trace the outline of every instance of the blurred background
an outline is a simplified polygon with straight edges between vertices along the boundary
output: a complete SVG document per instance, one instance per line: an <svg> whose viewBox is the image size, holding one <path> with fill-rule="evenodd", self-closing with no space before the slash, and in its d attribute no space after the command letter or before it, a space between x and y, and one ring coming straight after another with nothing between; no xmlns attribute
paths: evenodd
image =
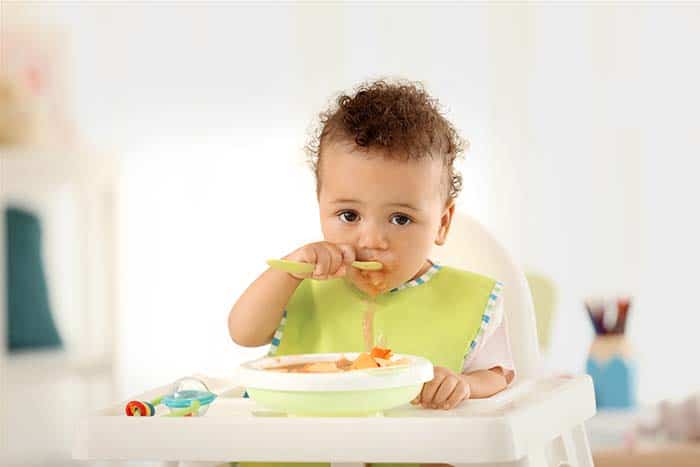
<svg viewBox="0 0 700 467"><path fill-rule="evenodd" d="M459 165L465 179L457 210L476 217L498 236L531 278L547 371L583 374L596 335L583 303L591 298L630 299L623 356L634 366L633 401L623 407L626 415L665 401L685 400L700 390L698 306L690 294L697 286L698 242L700 99L700 4L495 3L435 4L296 4L55 2L1 2L0 174L4 229L0 367L1 465L68 465L76 415L196 372L227 377L240 362L262 355L267 350L238 348L229 338L225 319L234 300L265 267L264 262L320 238L313 181L302 150L318 115L338 93L370 78L393 77L422 81L472 147ZM594 448L614 448L634 421L627 416L590 427Z"/></svg>

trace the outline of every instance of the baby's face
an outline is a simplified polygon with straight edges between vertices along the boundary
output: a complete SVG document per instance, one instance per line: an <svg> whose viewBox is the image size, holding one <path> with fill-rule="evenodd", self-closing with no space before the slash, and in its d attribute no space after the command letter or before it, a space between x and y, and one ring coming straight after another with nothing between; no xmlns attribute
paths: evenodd
<svg viewBox="0 0 700 467"><path fill-rule="evenodd" d="M372 296L385 291L414 278L428 267L427 259L435 242L445 239L454 205L445 201L444 168L441 161L428 158L420 161L404 161L385 158L381 153L357 151L352 145L339 143L324 148L319 168L320 185L319 194L320 217L323 234L326 241L351 244L355 247L358 260L374 260L382 262L385 266L381 272L366 273L351 267L347 277L360 289Z"/></svg>

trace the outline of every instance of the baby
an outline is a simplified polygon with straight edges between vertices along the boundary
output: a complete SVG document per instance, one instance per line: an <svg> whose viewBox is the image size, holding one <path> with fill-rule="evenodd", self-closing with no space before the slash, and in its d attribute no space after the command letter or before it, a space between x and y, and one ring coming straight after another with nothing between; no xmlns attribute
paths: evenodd
<svg viewBox="0 0 700 467"><path fill-rule="evenodd" d="M271 355L365 351L371 343L386 346L396 353L424 356L434 363L434 379L425 384L413 403L432 409L452 409L468 398L486 398L506 388L515 375L502 312L501 284L492 278L438 264L428 259L433 245L442 245L447 238L462 178L452 165L464 146L453 126L440 114L437 103L418 84L379 81L361 85L353 94L340 96L333 107L321 114L320 130L308 147L316 180L316 189L323 240L302 246L283 258L314 264L313 273L297 275L269 268L248 287L231 309L228 321L230 335L237 344L250 347L271 344ZM385 266L378 272L360 271L350 265L355 260L380 262Z"/></svg>

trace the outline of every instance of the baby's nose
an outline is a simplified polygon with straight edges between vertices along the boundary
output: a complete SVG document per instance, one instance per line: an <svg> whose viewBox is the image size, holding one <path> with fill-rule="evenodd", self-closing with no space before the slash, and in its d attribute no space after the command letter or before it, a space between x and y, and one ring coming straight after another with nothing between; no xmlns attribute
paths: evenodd
<svg viewBox="0 0 700 467"><path fill-rule="evenodd" d="M373 226L365 226L360 235L358 246L361 252L365 251L371 256L371 250L385 250L388 248L389 244L386 234L383 229Z"/></svg>

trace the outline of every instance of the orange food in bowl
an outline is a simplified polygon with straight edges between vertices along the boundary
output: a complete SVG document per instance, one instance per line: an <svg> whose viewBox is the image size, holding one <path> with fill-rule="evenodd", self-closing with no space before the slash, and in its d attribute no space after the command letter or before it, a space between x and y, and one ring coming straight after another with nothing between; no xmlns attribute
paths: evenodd
<svg viewBox="0 0 700 467"><path fill-rule="evenodd" d="M370 353L371 357L375 358L379 358L387 360L391 357L392 353L393 352L389 349L384 348L375 346L371 351Z"/></svg>
<svg viewBox="0 0 700 467"><path fill-rule="evenodd" d="M365 353L361 353L356 360L352 363L351 369L362 369L375 368L379 367L379 365L370 354Z"/></svg>
<svg viewBox="0 0 700 467"><path fill-rule="evenodd" d="M336 361L321 361L265 368L269 371L300 373L333 373L393 366L404 365L410 363L409 359L391 360L392 355L392 350L379 347L375 347L368 353L364 352L359 354L355 360L349 360L343 357Z"/></svg>

